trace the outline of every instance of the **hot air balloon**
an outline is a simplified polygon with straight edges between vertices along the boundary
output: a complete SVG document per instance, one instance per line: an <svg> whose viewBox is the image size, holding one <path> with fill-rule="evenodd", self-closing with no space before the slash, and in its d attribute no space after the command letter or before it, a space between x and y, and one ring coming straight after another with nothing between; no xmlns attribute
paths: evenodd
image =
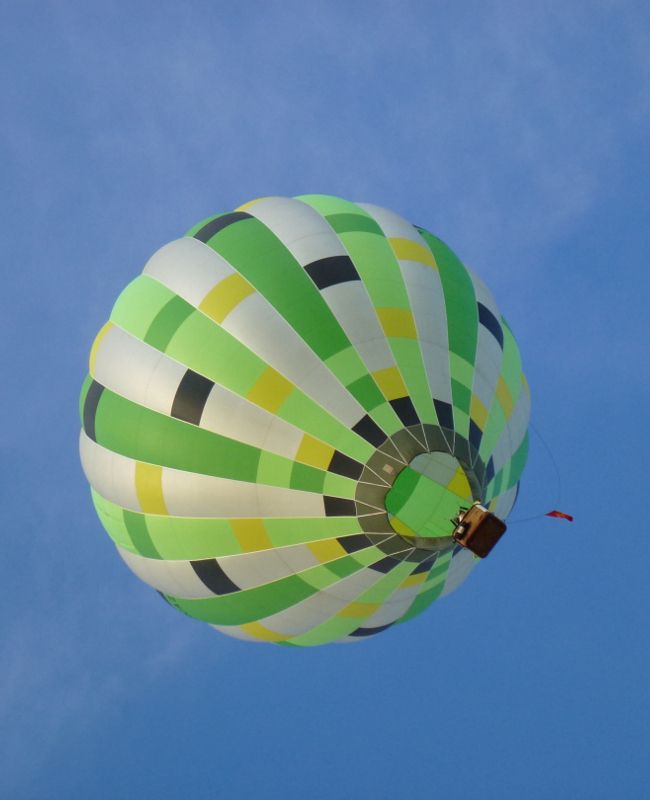
<svg viewBox="0 0 650 800"><path fill-rule="evenodd" d="M300 646L357 641L408 620L457 587L480 559L462 522L476 515L504 521L513 506L526 457L530 398L515 339L486 287L439 238L384 208L321 194L293 198L265 197L207 219L156 252L118 298L109 319L95 339L81 396L81 459L99 518L128 567L176 608L235 638Z"/></svg>

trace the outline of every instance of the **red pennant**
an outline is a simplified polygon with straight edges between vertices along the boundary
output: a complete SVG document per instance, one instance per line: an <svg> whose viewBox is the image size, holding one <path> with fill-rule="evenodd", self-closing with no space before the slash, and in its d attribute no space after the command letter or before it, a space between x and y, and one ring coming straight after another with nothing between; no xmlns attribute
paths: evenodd
<svg viewBox="0 0 650 800"><path fill-rule="evenodd" d="M574 518L570 515L565 513L558 510L553 510L545 514L545 516L557 518L565 519L570 522L573 522Z"/></svg>

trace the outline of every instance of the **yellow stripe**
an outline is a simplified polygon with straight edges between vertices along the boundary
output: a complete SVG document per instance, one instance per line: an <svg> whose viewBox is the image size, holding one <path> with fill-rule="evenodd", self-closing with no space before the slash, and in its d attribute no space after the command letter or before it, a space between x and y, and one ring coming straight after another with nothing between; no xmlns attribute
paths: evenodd
<svg viewBox="0 0 650 800"><path fill-rule="evenodd" d="M397 367L392 367L377 371L372 373L375 380L385 397L390 400L407 396L408 392L399 371Z"/></svg>
<svg viewBox="0 0 650 800"><path fill-rule="evenodd" d="M334 448L314 438L305 433L295 456L297 461L322 469L326 469L330 462L335 451Z"/></svg>
<svg viewBox="0 0 650 800"><path fill-rule="evenodd" d="M395 337L417 339L417 331L411 310L406 309L394 308L378 308L377 312L382 327L386 336L391 337Z"/></svg>
<svg viewBox="0 0 650 800"><path fill-rule="evenodd" d="M433 255L429 249L418 243L408 239L400 238L390 238L389 241L397 258L404 260L410 260L423 263L434 268L437 268Z"/></svg>
<svg viewBox="0 0 650 800"><path fill-rule="evenodd" d="M401 589L407 588L424 582L428 576L428 572L423 572L421 573L413 574L407 577L398 588Z"/></svg>
<svg viewBox="0 0 650 800"><path fill-rule="evenodd" d="M168 512L164 500L162 488L162 466L150 464L142 462L136 462L135 473L135 481L137 497L143 512L148 513L166 515Z"/></svg>
<svg viewBox="0 0 650 800"><path fill-rule="evenodd" d="M280 642L288 640L291 637L288 635L280 634L267 628L258 622L251 622L239 626L243 632L259 640L273 642Z"/></svg>
<svg viewBox="0 0 650 800"><path fill-rule="evenodd" d="M411 537L415 537L416 533L396 516L392 516L389 520L391 527L399 534L403 536Z"/></svg>
<svg viewBox="0 0 650 800"><path fill-rule="evenodd" d="M251 207L255 204L263 200L268 199L267 197L261 197L247 202L235 209L236 213L237 212L245 211Z"/></svg>
<svg viewBox="0 0 650 800"><path fill-rule="evenodd" d="M342 617L359 617L363 618L369 616L377 610L381 604L373 603L367 603L355 601L345 607L338 612L337 616Z"/></svg>
<svg viewBox="0 0 650 800"><path fill-rule="evenodd" d="M200 310L218 323L221 323L230 312L244 299L255 291L254 287L238 273L233 273L218 283L208 292L199 305Z"/></svg>
<svg viewBox="0 0 650 800"><path fill-rule="evenodd" d="M508 419L512 413L514 405L510 392L502 376L500 376L497 383L496 390L496 396L504 412L506 419Z"/></svg>
<svg viewBox="0 0 650 800"><path fill-rule="evenodd" d="M247 399L270 412L276 412L295 388L293 384L284 377L272 367L268 367L262 374L250 390L246 396Z"/></svg>
<svg viewBox="0 0 650 800"><path fill-rule="evenodd" d="M347 554L345 550L336 539L325 540L307 543L307 545L311 551L321 563L326 563Z"/></svg>
<svg viewBox="0 0 650 800"><path fill-rule="evenodd" d="M451 492L460 497L470 499L472 496L472 492L467 478L463 470L459 467L446 488Z"/></svg>
<svg viewBox="0 0 650 800"><path fill-rule="evenodd" d="M273 547L272 543L268 535L261 519L231 519L229 522L237 540L245 553L269 549Z"/></svg>
<svg viewBox="0 0 650 800"><path fill-rule="evenodd" d="M115 326L113 324L110 320L105 323L96 336L90 351L89 362L89 372L94 378L94 371L97 352L102 341L110 329Z"/></svg>
<svg viewBox="0 0 650 800"><path fill-rule="evenodd" d="M481 430L484 431L488 416L488 410L477 395L472 394L470 415Z"/></svg>

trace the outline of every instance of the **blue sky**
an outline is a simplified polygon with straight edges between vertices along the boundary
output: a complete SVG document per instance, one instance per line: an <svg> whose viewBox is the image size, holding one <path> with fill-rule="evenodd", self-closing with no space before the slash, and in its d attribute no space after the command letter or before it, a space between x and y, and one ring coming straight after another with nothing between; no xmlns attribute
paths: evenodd
<svg viewBox="0 0 650 800"><path fill-rule="evenodd" d="M0 35L4 242L2 442L4 538L0 616L0 794L12 798L252 797L573 798L647 798L649 737L647 532L630 522L630 512L642 508L649 406L647 288L650 97L650 13L643 2L359 2L141 3L8 2ZM514 519L533 516L557 505L577 516L574 525L542 519L512 525L500 546L462 588L408 624L358 645L299 650L241 644L175 613L127 571L95 517L77 455L77 398L90 345L121 288L138 273L151 253L201 219L261 195L323 192L386 206L443 237L487 282L518 337L533 395L533 423L548 444L561 471L561 500L551 461L536 435Z"/></svg>

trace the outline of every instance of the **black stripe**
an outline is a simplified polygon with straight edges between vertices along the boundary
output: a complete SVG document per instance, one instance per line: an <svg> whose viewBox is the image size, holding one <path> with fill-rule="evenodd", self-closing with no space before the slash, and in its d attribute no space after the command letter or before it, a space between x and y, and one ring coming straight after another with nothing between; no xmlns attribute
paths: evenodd
<svg viewBox="0 0 650 800"><path fill-rule="evenodd" d="M345 549L347 553L352 553L365 548L369 546L371 543L365 534L355 534L337 538L338 543Z"/></svg>
<svg viewBox="0 0 650 800"><path fill-rule="evenodd" d="M335 451L327 469L331 472L351 478L356 480L360 477L363 470L363 466L353 459L338 451Z"/></svg>
<svg viewBox="0 0 650 800"><path fill-rule="evenodd" d="M353 426L352 430L374 446L379 447L387 438L386 434L379 427L368 415L366 415Z"/></svg>
<svg viewBox="0 0 650 800"><path fill-rule="evenodd" d="M399 418L405 426L417 425L420 421L412 401L410 397L407 396L389 401L391 406Z"/></svg>
<svg viewBox="0 0 650 800"><path fill-rule="evenodd" d="M494 476L495 472L493 458L491 457L487 465L485 472L485 481L486 485L491 481Z"/></svg>
<svg viewBox="0 0 650 800"><path fill-rule="evenodd" d="M326 516L356 516L356 503L352 500L327 496L323 497Z"/></svg>
<svg viewBox="0 0 650 800"><path fill-rule="evenodd" d="M399 555L404 553L406 546L405 540L401 536L394 534L392 538L384 540L381 549L388 555L399 557L400 561L406 556L403 555Z"/></svg>
<svg viewBox="0 0 650 800"><path fill-rule="evenodd" d="M398 560L392 557L388 556L387 557L373 564L370 564L368 567L376 571L386 574L397 566L402 563L403 559Z"/></svg>
<svg viewBox="0 0 650 800"><path fill-rule="evenodd" d="M359 637L364 636L368 636L376 634L381 632L392 626L395 623L389 623L384 625L375 627L365 628L361 627L350 633L349 635Z"/></svg>
<svg viewBox="0 0 650 800"><path fill-rule="evenodd" d="M360 280L360 277L351 259L347 256L334 256L320 259L304 266L306 271L319 289L321 290L330 286L354 280Z"/></svg>
<svg viewBox="0 0 650 800"><path fill-rule="evenodd" d="M221 595L239 591L239 587L234 583L230 579L223 570L216 559L201 560L189 561L196 574L207 588L217 595Z"/></svg>
<svg viewBox="0 0 650 800"><path fill-rule="evenodd" d="M502 350L504 341L503 331L497 319L488 308L479 302L478 304L478 310L479 322L489 331L497 340Z"/></svg>
<svg viewBox="0 0 650 800"><path fill-rule="evenodd" d="M418 564L418 566L412 571L411 575L427 572L431 569L438 557L438 553L431 559L427 559Z"/></svg>
<svg viewBox="0 0 650 800"><path fill-rule="evenodd" d="M452 405L444 401L433 398L433 401L437 416L441 426L450 430L454 430L454 425Z"/></svg>
<svg viewBox="0 0 650 800"><path fill-rule="evenodd" d="M469 441L478 452L482 436L482 430L478 427L474 421L470 419L469 426Z"/></svg>
<svg viewBox="0 0 650 800"><path fill-rule="evenodd" d="M209 241L214 235L224 228L240 220L251 218L251 215L245 212L234 212L217 217L209 222L195 233L193 237L205 243Z"/></svg>
<svg viewBox="0 0 650 800"><path fill-rule="evenodd" d="M96 441L96 434L95 427L96 413L100 398L104 390L104 386L93 380L89 388L85 399L83 413L83 425L85 433L94 441Z"/></svg>
<svg viewBox="0 0 650 800"><path fill-rule="evenodd" d="M171 415L179 419L198 425L200 421L206 401L214 385L212 381L188 368L179 385L172 404Z"/></svg>

